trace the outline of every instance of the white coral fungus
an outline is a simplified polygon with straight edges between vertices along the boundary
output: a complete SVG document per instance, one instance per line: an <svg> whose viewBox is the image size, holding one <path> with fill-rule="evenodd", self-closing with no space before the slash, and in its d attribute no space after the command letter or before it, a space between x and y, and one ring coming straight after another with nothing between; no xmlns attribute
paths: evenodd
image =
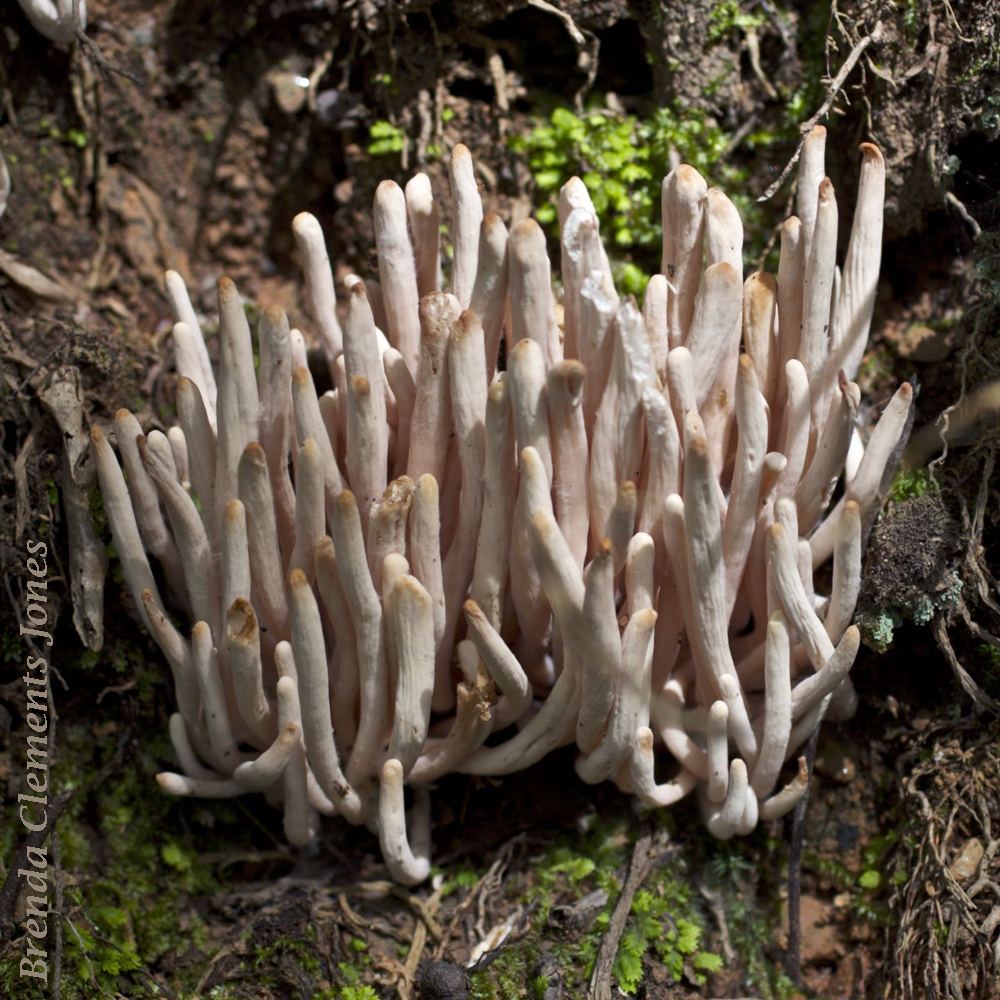
<svg viewBox="0 0 1000 1000"><path fill-rule="evenodd" d="M58 44L68 44L76 38L77 26L74 15L74 0L17 0L33 27L49 40ZM84 31L87 25L87 13L86 0L79 0L78 8L79 22L79 30Z"/></svg>
<svg viewBox="0 0 1000 1000"><path fill-rule="evenodd" d="M855 426L860 394L854 382L871 321L880 257L885 165L877 147L864 144L858 202L843 269L836 267L838 203L823 170L824 129L808 137L798 189L799 216L783 224L778 276L757 272L742 280L742 223L731 201L686 164L672 171L662 186L663 270L650 281L643 309L617 295L586 186L574 177L559 195L564 299L560 326L543 231L529 218L511 228L482 208L468 148L456 146L450 161L454 247L450 291L441 290L438 211L427 176L378 186L374 211L380 282L350 279L345 326L338 324L331 268L318 222L304 213L293 221L312 316L335 388L319 396L306 363L304 338L277 308L264 310L257 333L259 370L244 309L232 281L220 280L218 376L182 281L171 272L166 283L174 314L178 428L145 436L127 410L114 419L121 465L99 428L92 439L105 503L127 586L173 672L178 708L170 729L181 772L158 775L162 789L176 795L223 797L261 791L283 811L287 839L300 846L315 836L319 813L376 828L392 877L412 885L429 873L429 785L448 772L499 776L530 766L559 746L577 744L577 773L587 783L610 779L651 806L668 806L697 788L708 829L724 839L788 812L805 790L804 760L783 789L779 773L825 716L846 718L857 702L848 674L860 641L851 623L860 582L862 532L910 409L911 387L901 386L863 449ZM814 570L833 555L831 593L814 592ZM169 605L193 623L187 636L170 623ZM653 774L657 751L674 771L663 784ZM506 371L496 371L500 338L506 337ZM847 464L842 500L827 509Z"/></svg>

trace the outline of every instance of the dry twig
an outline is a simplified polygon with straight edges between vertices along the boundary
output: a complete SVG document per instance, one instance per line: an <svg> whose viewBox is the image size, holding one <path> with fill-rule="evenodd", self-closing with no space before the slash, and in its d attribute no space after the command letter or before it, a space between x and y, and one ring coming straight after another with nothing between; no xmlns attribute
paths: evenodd
<svg viewBox="0 0 1000 1000"><path fill-rule="evenodd" d="M674 848L664 845L654 846L652 833L646 832L638 838L634 847L626 878L598 952L587 995L589 1000L611 1000L612 994L611 981L613 965L635 894L652 871L664 862Z"/></svg>
<svg viewBox="0 0 1000 1000"><path fill-rule="evenodd" d="M859 41L845 60L836 76L831 82L824 100L820 107L808 121L801 126L800 131L802 136L795 152L778 177L756 201L760 202L768 201L778 191L800 158L807 137L813 128L829 111L833 103L854 67L869 45L879 40L881 33L881 22L877 22L871 33Z"/></svg>

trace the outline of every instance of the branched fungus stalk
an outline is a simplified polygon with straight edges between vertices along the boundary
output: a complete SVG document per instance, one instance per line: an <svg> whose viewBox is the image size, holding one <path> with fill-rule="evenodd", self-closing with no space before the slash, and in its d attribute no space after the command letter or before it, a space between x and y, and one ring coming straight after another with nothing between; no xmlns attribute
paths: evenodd
<svg viewBox="0 0 1000 1000"><path fill-rule="evenodd" d="M375 827L392 877L412 885L429 873L429 785L448 772L500 776L528 767L559 746L577 744L577 774L588 783L610 780L651 806L668 806L696 789L708 828L719 838L742 834L791 810L807 785L802 757L782 788L781 773L824 717L847 718L857 703L849 676L859 635L851 623L860 583L862 537L910 409L911 388L900 387L864 448L856 426L860 390L853 382L869 332L880 260L884 167L878 148L864 144L858 202L843 270L835 265L839 208L823 166L824 129L807 139L799 180L799 215L782 226L779 273L742 276L743 227L732 201L683 164L663 180L663 270L649 284L643 308L617 295L587 188L574 177L559 195L564 295L560 326L543 232L531 218L508 229L482 207L467 148L456 146L450 164L454 249L450 287L442 289L437 208L427 176L379 185L374 207L380 283L348 279L346 324L338 323L333 277L319 224L306 214L293 221L314 327L335 388L319 395L306 363L305 340L279 309L265 309L258 328L259 370L240 297L229 279L219 281L219 366L213 370L194 309L177 274L167 275L178 374L176 429L144 435L126 410L113 423L121 463L100 428L91 435L109 523L134 603L173 671L178 709L169 727L181 772L158 775L169 794L214 797L260 792L283 811L287 839L300 846L315 836L320 813ZM831 593L815 592L814 570L832 557ZM655 757L672 762L666 781L654 777ZM496 370L500 337L506 338L506 371ZM830 509L831 496L843 476L843 497ZM167 608L189 623L178 632Z"/></svg>

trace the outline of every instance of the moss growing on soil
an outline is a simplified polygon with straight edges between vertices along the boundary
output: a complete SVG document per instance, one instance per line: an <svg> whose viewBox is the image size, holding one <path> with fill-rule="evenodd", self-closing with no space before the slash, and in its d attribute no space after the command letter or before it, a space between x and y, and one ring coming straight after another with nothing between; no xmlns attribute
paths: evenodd
<svg viewBox="0 0 1000 1000"><path fill-rule="evenodd" d="M56 752L51 762L54 795L71 789L76 793L57 824L58 848L63 880L61 989L63 998L90 997L104 991L139 998L156 993L147 969L176 970L179 984L184 985L183 968L199 968L209 948L205 921L191 901L222 887L210 867L198 861L199 852L224 844L237 815L227 803L206 803L191 811L158 791L154 774L173 758L162 710L167 697L159 665L145 646L116 633L110 640L107 655L85 653L74 662L57 664L71 691L79 689L92 707L101 696L98 711L82 712L59 704L66 696L56 684L53 695L68 721L58 724ZM25 832L18 817L15 793L0 806L0 857L13 858ZM0 953L0 996L25 987L17 968L23 948L16 941ZM13 748L24 744L16 727L2 760L14 775L24 770L13 758ZM50 906L55 906L55 870L50 866ZM49 948L53 947L55 916L49 916Z"/></svg>
<svg viewBox="0 0 1000 1000"><path fill-rule="evenodd" d="M579 175L589 190L614 267L616 284L623 292L642 296L651 273L658 271L661 240L660 217L660 189L662 180L670 171L673 156L693 166L709 180L724 189L738 207L750 240L745 253L751 260L761 251L760 208L745 192L748 170L732 163L726 156L732 138L709 113L673 106L658 108L645 119L611 110L595 98L589 111L579 116L561 106L538 118L531 132L511 137L510 148L524 157L532 173L535 190L535 218L558 238L557 204L559 189L572 176ZM764 145L772 139L761 130L746 141Z"/></svg>
<svg viewBox="0 0 1000 1000"><path fill-rule="evenodd" d="M954 609L962 593L960 570L961 530L940 490L931 487L925 472L906 472L897 477L889 494L891 503L872 532L868 546L859 607L858 622L864 641L877 652L885 652L893 642L895 631L906 621L925 626L940 612Z"/></svg>
<svg viewBox="0 0 1000 1000"><path fill-rule="evenodd" d="M763 886L767 866L777 879L783 861L784 845L760 835L743 842L719 842L697 827L685 825L686 836L677 841L680 849L648 876L633 898L614 964L613 976L622 995L634 995L644 983L647 990L701 989L716 972L745 979L761 997L782 997L785 992L784 978L767 953L776 914L770 914L761 899L776 897L776 884ZM488 966L470 975L472 1000L513 1000L546 988L545 960L560 971L564 997L584 997L599 949L619 897L636 833L634 814L623 810L604 819L594 817L584 835L564 835L530 861L530 872L515 902L529 915L523 929ZM736 955L729 970L721 955L719 932L706 897L718 898L725 911L728 935ZM565 917L580 900L602 890L607 896L580 926ZM661 835L678 836L672 815L653 812L647 818ZM770 865L761 865L763 855L770 858Z"/></svg>

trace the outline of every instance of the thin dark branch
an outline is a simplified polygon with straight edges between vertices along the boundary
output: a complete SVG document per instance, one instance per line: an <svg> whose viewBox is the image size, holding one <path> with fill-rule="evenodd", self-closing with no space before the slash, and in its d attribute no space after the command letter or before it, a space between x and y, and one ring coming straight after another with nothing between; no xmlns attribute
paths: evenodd
<svg viewBox="0 0 1000 1000"><path fill-rule="evenodd" d="M87 35L82 26L82 21L80 13L80 0L73 0L73 19L75 36L88 60L106 77L112 74L116 74L128 80L137 86L144 86L144 80L139 76L109 61L104 55L96 42Z"/></svg>
<svg viewBox="0 0 1000 1000"><path fill-rule="evenodd" d="M881 22L879 22L870 34L861 39L848 56L837 75L832 81L828 89L826 97L820 107L810 119L800 127L801 137L795 152L778 177L756 201L760 202L767 201L778 191L799 159L807 137L811 130L828 112L850 73L864 52L873 41L877 41L881 33Z"/></svg>
<svg viewBox="0 0 1000 1000"><path fill-rule="evenodd" d="M974 704L974 711L980 712L984 709L996 715L1000 715L1000 704L983 690L961 664L951 644L944 618L939 615L934 619L933 630L937 644L951 667L964 692L971 698Z"/></svg>
<svg viewBox="0 0 1000 1000"><path fill-rule="evenodd" d="M796 985L801 985L801 924L800 915L801 893L801 869L804 840L805 817L809 795L809 784L805 792L797 804L793 814L789 866L788 905L789 928L785 964L786 972ZM804 753L810 780L812 775L820 727L818 724L807 742Z"/></svg>
<svg viewBox="0 0 1000 1000"><path fill-rule="evenodd" d="M636 842L625 881L597 955L587 995L588 1000L612 1000L612 972L619 945L635 894L649 874L664 861L671 849L654 850L651 832L645 832Z"/></svg>
<svg viewBox="0 0 1000 1000"><path fill-rule="evenodd" d="M15 928L13 915L16 902L22 887L22 882L17 872L28 864L28 848L39 848L47 838L75 793L69 790L53 798L47 806L46 825L42 830L29 833L11 864L3 885L0 889L0 936L11 938Z"/></svg>

